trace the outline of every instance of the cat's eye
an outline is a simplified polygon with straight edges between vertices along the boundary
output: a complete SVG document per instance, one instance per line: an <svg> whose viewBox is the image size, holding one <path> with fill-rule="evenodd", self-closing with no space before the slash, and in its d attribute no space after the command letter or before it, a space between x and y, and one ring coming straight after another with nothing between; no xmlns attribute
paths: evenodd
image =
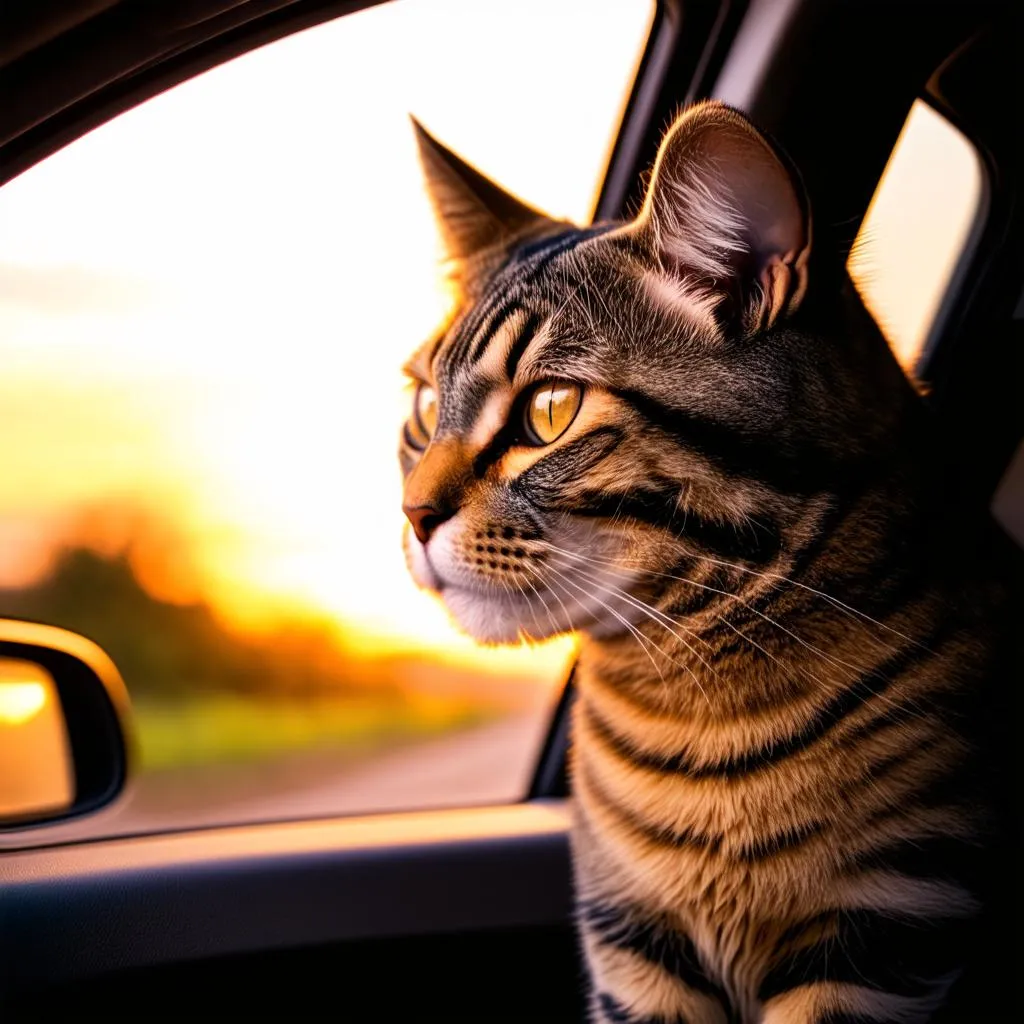
<svg viewBox="0 0 1024 1024"><path fill-rule="evenodd" d="M437 400L435 390L426 384L420 384L416 391L413 404L413 414L410 418L406 431L407 439L413 447L420 449L425 448L432 437L436 427L437 415Z"/></svg>
<svg viewBox="0 0 1024 1024"><path fill-rule="evenodd" d="M534 445L545 445L551 443L564 433L574 420L582 402L582 389L578 384L567 382L544 383L534 390L524 410L524 423L527 437Z"/></svg>
<svg viewBox="0 0 1024 1024"><path fill-rule="evenodd" d="M437 400L435 391L427 385L420 385L417 392L415 406L415 411L419 426L428 438L432 437L436 427L437 415Z"/></svg>

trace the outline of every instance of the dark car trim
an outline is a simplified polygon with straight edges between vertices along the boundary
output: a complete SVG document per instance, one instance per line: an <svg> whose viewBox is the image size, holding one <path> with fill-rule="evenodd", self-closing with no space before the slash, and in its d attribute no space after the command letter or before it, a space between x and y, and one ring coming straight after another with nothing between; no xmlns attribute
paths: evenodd
<svg viewBox="0 0 1024 1024"><path fill-rule="evenodd" d="M101 841L15 852L0 856L0 1000L39 983L62 982L128 968L275 948L299 947L344 940L535 925L566 925L571 915L571 885L567 837L568 815L564 802L550 801L499 807L255 826Z"/></svg>

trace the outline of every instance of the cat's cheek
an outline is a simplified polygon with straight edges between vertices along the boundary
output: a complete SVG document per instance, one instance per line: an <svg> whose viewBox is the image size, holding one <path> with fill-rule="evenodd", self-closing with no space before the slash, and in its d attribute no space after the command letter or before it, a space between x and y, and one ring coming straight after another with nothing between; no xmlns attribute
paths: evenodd
<svg viewBox="0 0 1024 1024"><path fill-rule="evenodd" d="M407 566L414 581L418 586L436 592L441 590L442 582L429 562L424 546L413 534L407 523L403 533L403 547L405 554Z"/></svg>

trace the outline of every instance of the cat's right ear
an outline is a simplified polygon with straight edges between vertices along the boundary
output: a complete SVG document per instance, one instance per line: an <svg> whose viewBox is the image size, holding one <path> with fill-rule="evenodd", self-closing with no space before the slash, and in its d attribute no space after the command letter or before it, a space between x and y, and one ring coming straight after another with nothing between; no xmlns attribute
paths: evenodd
<svg viewBox="0 0 1024 1024"><path fill-rule="evenodd" d="M498 186L433 137L415 118L410 117L416 137L427 188L441 235L447 259L457 265L505 244L531 227L540 227L549 220L537 210L527 205Z"/></svg>
<svg viewBox="0 0 1024 1024"><path fill-rule="evenodd" d="M811 243L810 207L800 180L773 144L743 115L719 102L695 104L677 119L662 142L642 211L633 228L654 258L659 275L695 292L714 307L719 321L735 325L745 335L768 327L798 307L807 288L807 266Z"/></svg>

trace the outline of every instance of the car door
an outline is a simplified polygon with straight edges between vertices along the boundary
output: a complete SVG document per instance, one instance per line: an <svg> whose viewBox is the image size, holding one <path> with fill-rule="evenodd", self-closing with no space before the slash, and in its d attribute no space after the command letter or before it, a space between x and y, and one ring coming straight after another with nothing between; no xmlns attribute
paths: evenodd
<svg viewBox="0 0 1024 1024"><path fill-rule="evenodd" d="M914 101L946 58L1000 8L950 3L925 27L852 7L791 2L554 3L474 5L447 0L374 4L250 3L10 5L3 73L6 226L8 400L21 408L21 489L43 497L5 507L0 614L42 619L92 635L118 662L136 707L137 770L129 791L110 808L74 822L0 832L0 996L14 1020L72 1011L151 1019L255 1013L362 1020L573 1020L583 1015L583 972L572 930L566 769L572 643L527 654L478 654L453 636L395 568L399 524L383 431L401 423L400 361L444 315L443 296L425 269L434 255L410 146L397 117L408 109L478 166L547 211L582 222L635 209L640 179L672 110L695 97L714 94L747 110L783 141L805 172L818 219L822 273L845 274L845 256ZM971 267L1003 275L1020 229L971 249ZM993 487L1012 450L1012 426L999 422L983 440L993 467L979 486ZM973 315L968 270L950 283L945 338Z"/></svg>

